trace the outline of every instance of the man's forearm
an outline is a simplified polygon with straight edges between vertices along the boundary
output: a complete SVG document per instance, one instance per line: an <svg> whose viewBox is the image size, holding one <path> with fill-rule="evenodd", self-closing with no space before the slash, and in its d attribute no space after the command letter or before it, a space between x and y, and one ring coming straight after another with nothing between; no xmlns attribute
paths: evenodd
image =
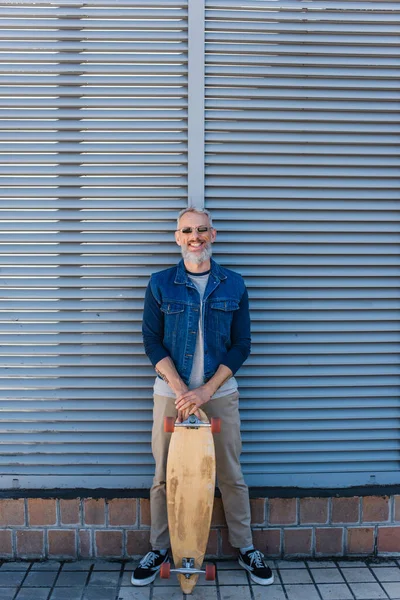
<svg viewBox="0 0 400 600"><path fill-rule="evenodd" d="M228 380L234 375L230 368L225 365L221 364L218 368L216 372L203 387L210 391L210 397L212 397L219 388Z"/></svg>
<svg viewBox="0 0 400 600"><path fill-rule="evenodd" d="M161 360L155 365L155 369L157 373L171 388L178 398L179 396L188 390L188 388L179 375L171 358L170 357L166 357Z"/></svg>

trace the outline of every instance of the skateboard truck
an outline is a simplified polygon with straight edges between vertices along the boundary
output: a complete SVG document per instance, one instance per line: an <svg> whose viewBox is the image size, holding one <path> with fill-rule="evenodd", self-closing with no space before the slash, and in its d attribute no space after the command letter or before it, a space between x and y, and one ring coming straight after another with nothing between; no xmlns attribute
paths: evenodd
<svg viewBox="0 0 400 600"><path fill-rule="evenodd" d="M191 575L205 573L205 579L208 581L215 581L216 571L215 565L211 564L206 564L205 570L200 569L196 569L194 566L195 563L193 558L182 558L182 568L177 568L171 569L170 563L164 563L161 565L160 574L161 578L165 579L169 579L171 572L175 572L184 575L186 579L190 579Z"/></svg>
<svg viewBox="0 0 400 600"><path fill-rule="evenodd" d="M197 429L201 427L211 427L211 433L220 433L221 429L221 419L217 417L212 417L210 422L205 422L198 418L196 415L192 414L186 420L181 423L176 423L174 417L164 417L164 431L169 433L173 432L175 428L182 427L194 429Z"/></svg>

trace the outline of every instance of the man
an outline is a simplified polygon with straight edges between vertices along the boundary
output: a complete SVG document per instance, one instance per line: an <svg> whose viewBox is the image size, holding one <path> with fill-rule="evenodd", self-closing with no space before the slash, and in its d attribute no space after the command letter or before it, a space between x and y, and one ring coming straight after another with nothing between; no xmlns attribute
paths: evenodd
<svg viewBox="0 0 400 600"><path fill-rule="evenodd" d="M221 418L221 432L215 439L217 481L221 493L231 545L239 549L239 564L248 571L253 581L265 585L273 583L273 574L264 561L262 553L254 549L250 525L250 507L248 489L244 481L240 464L241 442L237 384L234 375L250 353L250 322L247 291L243 279L239 274L218 265L211 257L211 246L217 237L208 212L189 208L179 213L175 241L181 248L183 258L178 265L152 275L146 292L143 322L143 338L146 353L154 366L157 374L154 390L152 449L156 464L155 474L150 494L151 522L151 551L142 559L132 576L132 585L146 585L154 580L163 562L168 562L169 541L165 485L167 456L170 434L164 433L163 424L165 416L177 417L179 421L201 408L210 417L217 416Z"/></svg>

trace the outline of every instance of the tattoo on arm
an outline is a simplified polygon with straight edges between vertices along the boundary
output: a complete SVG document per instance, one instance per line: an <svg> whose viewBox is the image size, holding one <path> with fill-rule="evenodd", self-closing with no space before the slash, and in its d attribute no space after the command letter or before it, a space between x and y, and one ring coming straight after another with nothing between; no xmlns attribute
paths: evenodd
<svg viewBox="0 0 400 600"><path fill-rule="evenodd" d="M156 368L156 370L155 368L157 374L168 384L169 384L169 381L166 375L161 372L161 371Z"/></svg>

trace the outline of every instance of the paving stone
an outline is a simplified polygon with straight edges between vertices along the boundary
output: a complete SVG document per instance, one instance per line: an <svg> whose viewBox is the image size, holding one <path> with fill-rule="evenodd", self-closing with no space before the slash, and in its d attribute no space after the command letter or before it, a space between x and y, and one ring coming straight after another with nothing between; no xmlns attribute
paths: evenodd
<svg viewBox="0 0 400 600"><path fill-rule="evenodd" d="M240 571L236 570L229 571L229 570L218 572L218 581L219 585L248 585L248 581L247 574L245 570L241 569Z"/></svg>
<svg viewBox="0 0 400 600"><path fill-rule="evenodd" d="M122 567L122 563L105 561L96 561L94 567L94 571L120 571Z"/></svg>
<svg viewBox="0 0 400 600"><path fill-rule="evenodd" d="M130 579L131 581L131 577L133 570L134 569L128 569L130 570L125 570L123 575L121 583L121 587L130 586L132 585Z"/></svg>
<svg viewBox="0 0 400 600"><path fill-rule="evenodd" d="M116 587L119 581L119 573L115 572L95 572L93 571L90 577L88 586L101 586L112 587L112 586Z"/></svg>
<svg viewBox="0 0 400 600"><path fill-rule="evenodd" d="M197 584L193 591L192 595L186 597L187 600L217 600L217 593L216 588L212 589L207 588L203 587L199 587L198 584Z"/></svg>
<svg viewBox="0 0 400 600"><path fill-rule="evenodd" d="M88 573L82 571L80 572L61 572L58 577L55 586L60 587L77 586L84 587L87 579Z"/></svg>
<svg viewBox="0 0 400 600"><path fill-rule="evenodd" d="M323 600L352 600L353 596L350 590L346 584L321 584L317 586Z"/></svg>
<svg viewBox="0 0 400 600"><path fill-rule="evenodd" d="M313 561L307 560L308 567L311 569L316 569L337 568L336 565L333 561Z"/></svg>
<svg viewBox="0 0 400 600"><path fill-rule="evenodd" d="M183 594L180 588L175 588L159 587L155 588L154 586L153 591L153 600L183 600Z"/></svg>
<svg viewBox="0 0 400 600"><path fill-rule="evenodd" d="M395 567L389 567L383 568L385 567L375 568L375 566L372 570L379 581L384 582L400 582L400 569Z"/></svg>
<svg viewBox="0 0 400 600"><path fill-rule="evenodd" d="M252 583L251 589L253 594L254 600L266 600L266 598L269 600L285 600L285 594L283 589L281 585L277 584L266 586L259 585Z"/></svg>
<svg viewBox="0 0 400 600"><path fill-rule="evenodd" d="M150 589L149 585L144 588L136 588L132 586L128 588L121 589L119 593L118 600L149 600L150 596Z"/></svg>
<svg viewBox="0 0 400 600"><path fill-rule="evenodd" d="M61 564L59 561L44 561L42 562L36 562L32 563L32 567L31 571L56 571L60 568Z"/></svg>
<svg viewBox="0 0 400 600"><path fill-rule="evenodd" d="M354 594L357 600L365 600L386 599L387 596L381 586L377 583L364 583L349 583L350 587Z"/></svg>
<svg viewBox="0 0 400 600"><path fill-rule="evenodd" d="M313 585L285 585L285 589L289 600L321 600L316 589Z"/></svg>
<svg viewBox="0 0 400 600"><path fill-rule="evenodd" d="M50 592L51 588L21 588L15 600L47 600Z"/></svg>
<svg viewBox="0 0 400 600"><path fill-rule="evenodd" d="M27 576L23 583L23 587L52 587L54 583L57 573L53 571L48 572L44 571L34 572L30 571Z"/></svg>
<svg viewBox="0 0 400 600"><path fill-rule="evenodd" d="M327 568L325 569L316 569L312 571L313 576L315 583L344 583L344 579L338 569Z"/></svg>
<svg viewBox="0 0 400 600"><path fill-rule="evenodd" d="M218 570L238 570L242 569L242 568L237 561L218 561L218 562L217 566Z"/></svg>
<svg viewBox="0 0 400 600"><path fill-rule="evenodd" d="M0 571L0 587L15 587L20 585L25 576L25 572L12 571L8 571L4 572Z"/></svg>
<svg viewBox="0 0 400 600"><path fill-rule="evenodd" d="M343 568L352 568L365 567L366 565L365 561L355 561L347 560L345 561L338 561L338 565Z"/></svg>
<svg viewBox="0 0 400 600"><path fill-rule="evenodd" d="M237 586L222 586L220 589L220 594L221 600L251 600L250 590L249 586L235 585Z"/></svg>
<svg viewBox="0 0 400 600"><path fill-rule="evenodd" d="M83 560L81 561L76 561L65 563L64 564L62 570L65 571L89 571L91 567L94 563L95 562L90 560L90 561Z"/></svg>
<svg viewBox="0 0 400 600"><path fill-rule="evenodd" d="M1 600L13 600L15 594L17 589L16 587L12 587L8 588L2 587L0 591L0 596Z"/></svg>
<svg viewBox="0 0 400 600"><path fill-rule="evenodd" d="M32 563L30 562L6 562L0 567L1 571L1 572L6 571L25 571L30 567Z"/></svg>
<svg viewBox="0 0 400 600"><path fill-rule="evenodd" d="M163 579L158 575L155 580L154 582L154 586L171 587L175 587L179 586L179 584L177 576L175 573L171 573L170 578L168 579Z"/></svg>
<svg viewBox="0 0 400 600"><path fill-rule="evenodd" d="M386 592L389 596L391 599L395 600L400 599L400 587L398 583L384 583L382 584Z"/></svg>
<svg viewBox="0 0 400 600"><path fill-rule="evenodd" d="M312 580L308 571L304 570L282 570L280 574L284 584L311 584Z"/></svg>
<svg viewBox="0 0 400 600"><path fill-rule="evenodd" d="M278 560L280 561L276 561L276 566L280 569L306 569L306 564L302 561L292 561Z"/></svg>
<svg viewBox="0 0 400 600"><path fill-rule="evenodd" d="M54 589L50 598L50 600L80 600L83 592L83 587L72 586L68 588L63 587Z"/></svg>
<svg viewBox="0 0 400 600"><path fill-rule="evenodd" d="M358 582L374 582L376 581L373 575L366 566L365 568L342 569L342 573L345 578L347 582L357 583Z"/></svg>
<svg viewBox="0 0 400 600"><path fill-rule="evenodd" d="M116 592L116 587L106 587L94 586L91 588L86 588L83 600L115 600Z"/></svg>

